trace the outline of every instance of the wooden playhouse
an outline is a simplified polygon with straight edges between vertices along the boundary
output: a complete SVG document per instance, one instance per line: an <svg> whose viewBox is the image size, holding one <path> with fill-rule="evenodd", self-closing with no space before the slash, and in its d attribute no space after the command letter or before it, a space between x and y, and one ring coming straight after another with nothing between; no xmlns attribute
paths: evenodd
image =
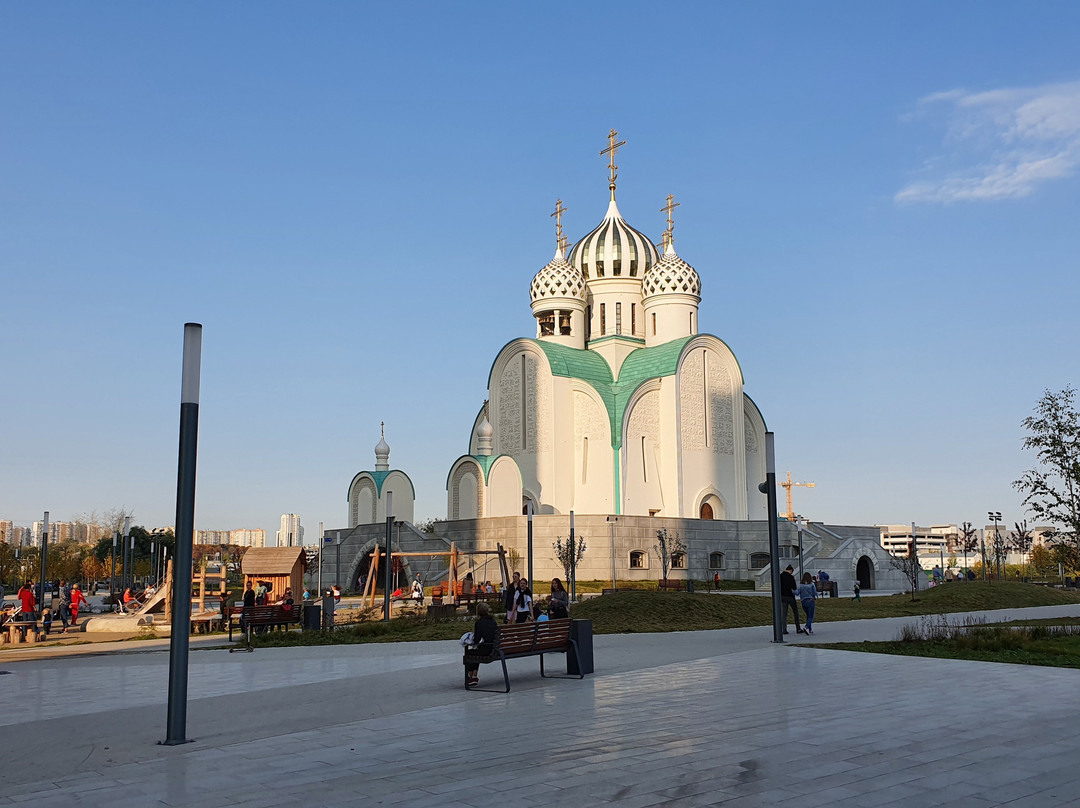
<svg viewBox="0 0 1080 808"><path fill-rule="evenodd" d="M282 596L286 588L290 588L295 602L300 603L304 586L303 576L306 565L306 555L303 547L270 547L266 548L251 548L246 551L241 562L241 569L244 579L244 590L260 581L267 586L269 594L269 602L272 603Z"/></svg>

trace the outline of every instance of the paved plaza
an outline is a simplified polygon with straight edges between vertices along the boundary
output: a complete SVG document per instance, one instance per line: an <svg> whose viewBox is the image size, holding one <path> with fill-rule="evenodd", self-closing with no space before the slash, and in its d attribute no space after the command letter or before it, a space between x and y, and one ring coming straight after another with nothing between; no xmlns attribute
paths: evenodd
<svg viewBox="0 0 1080 808"><path fill-rule="evenodd" d="M0 653L0 805L81 806L403 806L578 805L873 806L1080 806L1080 671L864 654L771 644L770 628L595 637L596 674L583 679L540 680L535 658L510 662L511 694L464 692L459 644L454 641L256 650L252 654L192 650L187 745L164 748L168 654L139 643L140 652L92 654L14 661ZM822 624L807 643L893 638L907 618ZM990 618L1078 614L1077 606L986 613ZM496 666L482 667L482 686L502 684Z"/></svg>

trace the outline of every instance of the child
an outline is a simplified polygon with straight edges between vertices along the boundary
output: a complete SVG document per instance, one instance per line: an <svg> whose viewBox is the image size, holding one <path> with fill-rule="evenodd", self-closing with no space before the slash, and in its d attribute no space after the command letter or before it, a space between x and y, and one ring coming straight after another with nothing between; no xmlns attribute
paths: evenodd
<svg viewBox="0 0 1080 808"><path fill-rule="evenodd" d="M861 603L860 590L860 584L857 579L853 585L854 596L853 600Z"/></svg>

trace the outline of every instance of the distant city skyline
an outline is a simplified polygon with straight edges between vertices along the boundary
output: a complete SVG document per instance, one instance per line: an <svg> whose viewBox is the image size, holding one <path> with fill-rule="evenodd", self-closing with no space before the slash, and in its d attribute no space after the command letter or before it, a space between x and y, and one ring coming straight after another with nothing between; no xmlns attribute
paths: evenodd
<svg viewBox="0 0 1080 808"><path fill-rule="evenodd" d="M1037 14L1024 6L915 2L893 6L684 4L586 4L570 7L332 4L198 7L7 4L0 13L0 102L9 122L0 133L0 265L6 297L0 369L9 386L0 441L0 515L18 525L123 507L146 527L174 522L182 324L204 324L195 528L247 525L275 533L286 508L331 532L348 524L347 489L356 472L372 469L383 420L394 463L416 483L416 520L446 517L446 469L468 449L468 428L482 404L497 347L535 330L526 295L530 280L555 252L555 200L571 244L602 220L607 201L606 134L619 130L619 207L628 222L659 244L668 193L679 202L674 233L679 254L702 276L702 322L738 356L750 395L776 436L777 471L817 485L794 493L794 512L832 524L980 523L990 509L1010 524L1028 516L1011 484L1035 464L1020 425L1045 390L1080 385L1080 339L1071 302L1080 298L1080 51L1080 4L1047 2Z"/></svg>

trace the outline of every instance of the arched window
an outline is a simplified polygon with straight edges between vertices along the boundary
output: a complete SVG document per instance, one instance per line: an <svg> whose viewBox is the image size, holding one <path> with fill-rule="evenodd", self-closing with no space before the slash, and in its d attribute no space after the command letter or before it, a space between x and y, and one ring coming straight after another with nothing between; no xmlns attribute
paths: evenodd
<svg viewBox="0 0 1080 808"><path fill-rule="evenodd" d="M750 569L762 569L768 565L770 561L770 557L768 553L751 553L749 564Z"/></svg>
<svg viewBox="0 0 1080 808"><path fill-rule="evenodd" d="M671 569L686 569L686 554L681 552L676 552L671 555Z"/></svg>
<svg viewBox="0 0 1080 808"><path fill-rule="evenodd" d="M724 569L724 554L720 552L714 552L710 554L709 561L709 565L710 569L716 569L720 570Z"/></svg>
<svg viewBox="0 0 1080 808"><path fill-rule="evenodd" d="M647 554L641 551L630 551L629 562L630 569L647 569Z"/></svg>

